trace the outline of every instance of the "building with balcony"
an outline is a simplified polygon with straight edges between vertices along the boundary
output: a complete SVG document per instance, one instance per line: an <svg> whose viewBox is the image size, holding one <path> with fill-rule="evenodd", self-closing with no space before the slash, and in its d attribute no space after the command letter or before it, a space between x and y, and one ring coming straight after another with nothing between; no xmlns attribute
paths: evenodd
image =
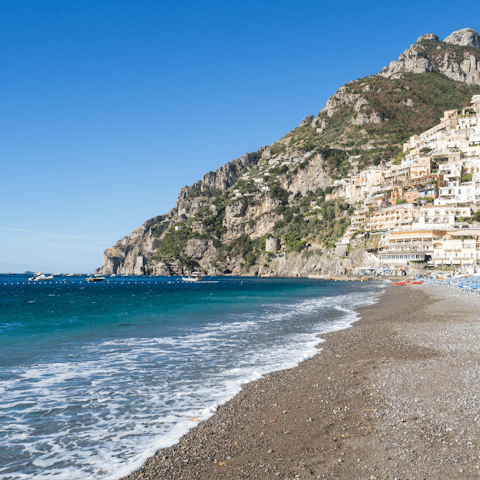
<svg viewBox="0 0 480 480"><path fill-rule="evenodd" d="M373 211L367 221L366 228L367 231L371 231L386 230L410 225L415 220L414 215L414 209L412 204L400 204Z"/></svg>
<svg viewBox="0 0 480 480"><path fill-rule="evenodd" d="M419 209L418 218L411 228L421 228L427 225L437 225L441 224L448 225L455 225L455 219L461 217L471 217L471 207L458 207L453 204L450 205L438 205L424 206Z"/></svg>
<svg viewBox="0 0 480 480"><path fill-rule="evenodd" d="M438 231L434 230L425 230L421 228L413 228L411 229L401 229L391 232L385 236L379 248L378 255L381 261L389 265L408 265L412 262L424 262L433 256L433 243L435 238L440 238ZM440 234L444 233L443 229Z"/></svg>
<svg viewBox="0 0 480 480"><path fill-rule="evenodd" d="M435 267L444 266L472 266L480 262L480 230L477 229L468 231L448 231L435 241L433 247L434 247L432 260Z"/></svg>

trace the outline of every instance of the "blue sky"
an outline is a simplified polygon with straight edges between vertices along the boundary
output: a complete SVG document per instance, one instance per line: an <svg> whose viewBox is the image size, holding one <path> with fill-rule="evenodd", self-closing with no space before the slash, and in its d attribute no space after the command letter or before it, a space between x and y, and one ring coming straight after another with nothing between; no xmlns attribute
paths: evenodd
<svg viewBox="0 0 480 480"><path fill-rule="evenodd" d="M425 33L436 33L442 39L455 30L467 27L480 29L475 23L480 7L473 1L461 8L450 2L368 2L204 1L200 2L172 1L31 2L19 1L0 1L0 40L2 48L0 78L0 272L29 270L89 272L102 264L102 251L155 215L171 210L181 187L201 179L202 175L233 159L278 139L300 123L307 114L316 114L338 87L351 80L376 73Z"/></svg>

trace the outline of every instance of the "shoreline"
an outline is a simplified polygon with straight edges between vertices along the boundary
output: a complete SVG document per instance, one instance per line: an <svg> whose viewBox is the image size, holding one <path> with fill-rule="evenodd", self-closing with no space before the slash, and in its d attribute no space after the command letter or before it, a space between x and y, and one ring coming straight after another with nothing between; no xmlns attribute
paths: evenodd
<svg viewBox="0 0 480 480"><path fill-rule="evenodd" d="M145 466L160 453L179 445L193 430L197 429L218 416L219 410L235 400L238 396L243 394L247 386L255 384L263 380L270 375L277 374L281 374L284 372L289 372L298 368L303 364L311 360L322 353L323 347L325 344L326 336L332 333L341 332L352 327L352 326L362 319L359 313L359 308L371 308L378 304L381 300L383 294L379 293L376 302L366 307L356 307L351 312L356 318L352 320L345 321L345 325L339 328L334 328L327 332L315 335L317 342L316 348L317 352L310 357L302 361L298 364L289 368L271 371L264 374L258 379L250 381L242 385L241 390L231 398L219 406L213 415L194 426L183 435L179 439L176 443L170 446L159 449L155 455L151 456L144 461L144 465L141 468L121 477L121 479L146 478L170 478L169 473L167 477L159 476L144 476L136 477L136 474L141 473ZM380 281L385 284L385 289L389 288L389 284L385 282L385 279L380 279L377 281L374 280L370 282L376 284ZM178 478L191 478L179 476ZM177 478L175 475L171 478Z"/></svg>
<svg viewBox="0 0 480 480"><path fill-rule="evenodd" d="M148 479L234 479L301 478L370 479L395 478L478 478L478 453L474 433L465 433L473 422L467 414L468 391L476 391L480 400L480 387L472 386L475 376L466 376L463 386L450 389L443 387L458 381L458 358L439 341L438 331L447 328L458 340L458 330L465 326L476 331L475 306L480 306L480 299L472 299L466 304L464 296L453 290L443 289L428 286L398 287L390 285L375 305L356 309L361 318L347 328L320 335L325 341L320 344L320 352L292 369L271 372L260 379L244 385L241 392L217 410L215 414L192 429L173 446L160 450L146 461L142 468L123 478L127 480ZM452 403L449 398L455 398L457 393L465 400L458 412L458 398ZM455 372L452 378L445 378L445 371ZM440 398L443 402L441 410L436 408ZM445 384L437 383L443 374ZM433 397L429 389L436 384ZM460 438L452 439L458 429ZM478 361L470 354L470 362Z"/></svg>

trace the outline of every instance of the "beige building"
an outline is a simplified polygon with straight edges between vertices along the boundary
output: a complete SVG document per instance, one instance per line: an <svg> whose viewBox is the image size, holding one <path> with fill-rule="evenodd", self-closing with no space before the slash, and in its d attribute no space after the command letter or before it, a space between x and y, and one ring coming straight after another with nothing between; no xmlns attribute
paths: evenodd
<svg viewBox="0 0 480 480"><path fill-rule="evenodd" d="M393 206L378 210L373 211L367 221L366 227L366 231L372 231L385 230L408 226L412 224L415 219L416 210L412 204L402 204Z"/></svg>
<svg viewBox="0 0 480 480"><path fill-rule="evenodd" d="M424 176L427 176L431 174L432 166L432 161L431 157L421 155L418 159L410 168L410 174L411 178L416 178Z"/></svg>
<svg viewBox="0 0 480 480"><path fill-rule="evenodd" d="M446 232L442 235L438 235L434 240L433 249L433 262L436 267L447 266L472 266L480 262L480 230L470 230L468 231L454 231Z"/></svg>
<svg viewBox="0 0 480 480"><path fill-rule="evenodd" d="M398 266L407 265L411 262L424 262L433 255L433 241L434 237L438 236L437 232L432 230L414 229L408 230L404 229L395 232L391 232L385 237L380 246L378 256L381 262L391 266Z"/></svg>

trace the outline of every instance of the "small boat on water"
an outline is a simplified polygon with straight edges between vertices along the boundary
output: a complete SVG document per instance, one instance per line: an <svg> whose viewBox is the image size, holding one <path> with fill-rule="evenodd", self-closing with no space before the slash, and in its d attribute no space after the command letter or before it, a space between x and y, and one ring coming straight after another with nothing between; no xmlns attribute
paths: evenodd
<svg viewBox="0 0 480 480"><path fill-rule="evenodd" d="M102 281L106 278L104 277L90 277L85 280L88 282L95 282Z"/></svg>
<svg viewBox="0 0 480 480"><path fill-rule="evenodd" d="M423 284L425 282L421 281L413 281L415 282L408 281L404 281L402 282L394 282L394 285L400 286L411 285Z"/></svg>
<svg viewBox="0 0 480 480"><path fill-rule="evenodd" d="M220 283L217 281L207 281L203 280L203 275L199 272L192 272L192 273L187 276L189 277L182 277L182 281L188 283L203 283L201 284L208 283Z"/></svg>
<svg viewBox="0 0 480 480"><path fill-rule="evenodd" d="M196 283L200 282L203 278L202 274L199 272L192 272L192 273L187 276L189 277L182 277L182 281L185 282Z"/></svg>
<svg viewBox="0 0 480 480"><path fill-rule="evenodd" d="M34 277L29 278L29 281L48 281L53 279L54 278L53 275L45 275L40 273L36 274L38 273L34 274Z"/></svg>

